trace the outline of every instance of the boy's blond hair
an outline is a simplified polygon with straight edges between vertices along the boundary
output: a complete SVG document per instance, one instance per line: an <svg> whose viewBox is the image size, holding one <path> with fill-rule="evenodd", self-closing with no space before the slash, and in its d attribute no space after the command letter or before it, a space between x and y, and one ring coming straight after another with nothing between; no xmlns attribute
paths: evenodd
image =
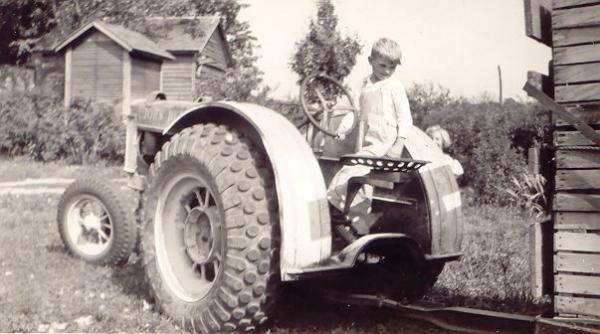
<svg viewBox="0 0 600 334"><path fill-rule="evenodd" d="M401 65L402 55L399 45L394 41L390 39L386 38L381 38L374 43L372 47L371 53L371 57L380 57L389 60L393 62L397 65Z"/></svg>

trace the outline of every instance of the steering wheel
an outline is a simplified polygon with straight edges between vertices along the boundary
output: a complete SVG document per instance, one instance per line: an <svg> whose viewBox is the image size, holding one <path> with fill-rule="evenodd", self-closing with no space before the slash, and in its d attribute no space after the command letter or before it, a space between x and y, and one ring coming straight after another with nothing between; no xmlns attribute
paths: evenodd
<svg viewBox="0 0 600 334"><path fill-rule="evenodd" d="M334 129L330 129L329 126L330 114L334 114L334 111L341 110L352 112L354 117L352 125L343 135L349 134L357 126L358 120L358 113L357 109L354 105L352 98L348 91L344 88L340 82L328 75L320 73L313 74L305 78L300 88L300 100L303 112L311 123L319 130L328 135L336 138L339 134ZM313 84L318 80L331 82L341 90L344 96L348 99L350 106L330 106L320 89ZM308 104L306 95L312 90L318 98L319 108L316 109Z"/></svg>

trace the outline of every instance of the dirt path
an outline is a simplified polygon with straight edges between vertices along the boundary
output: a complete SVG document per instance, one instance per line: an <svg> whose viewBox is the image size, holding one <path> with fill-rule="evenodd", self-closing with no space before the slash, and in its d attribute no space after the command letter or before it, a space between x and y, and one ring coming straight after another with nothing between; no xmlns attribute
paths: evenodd
<svg viewBox="0 0 600 334"><path fill-rule="evenodd" d="M61 194L67 186L75 180L71 178L28 178L20 181L0 182L0 195L28 195L51 194ZM120 183L125 182L125 179L116 179L112 181Z"/></svg>

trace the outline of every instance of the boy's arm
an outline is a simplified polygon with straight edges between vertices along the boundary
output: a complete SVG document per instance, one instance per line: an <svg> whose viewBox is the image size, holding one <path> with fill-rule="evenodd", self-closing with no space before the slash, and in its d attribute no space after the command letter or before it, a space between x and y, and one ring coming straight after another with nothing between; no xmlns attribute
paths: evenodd
<svg viewBox="0 0 600 334"><path fill-rule="evenodd" d="M413 125L413 121L411 113L408 98L404 87L400 82L391 91L391 95L396 115L395 114L398 124L398 136L400 137L407 138Z"/></svg>

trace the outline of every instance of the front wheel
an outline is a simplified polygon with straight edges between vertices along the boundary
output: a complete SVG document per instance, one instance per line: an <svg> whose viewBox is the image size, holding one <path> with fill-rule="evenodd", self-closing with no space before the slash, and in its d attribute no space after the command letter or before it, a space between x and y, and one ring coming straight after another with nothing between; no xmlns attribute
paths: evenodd
<svg viewBox="0 0 600 334"><path fill-rule="evenodd" d="M250 142L236 132L223 126L201 124L186 129L172 138L157 155L148 175L149 186L144 197L144 226L142 232L142 248L146 274L157 303L162 311L188 330L205 333L252 329L266 320L273 303L279 281L278 270L278 223L277 202L270 167L258 150L253 149Z"/></svg>
<svg viewBox="0 0 600 334"><path fill-rule="evenodd" d="M133 206L127 206L126 194L109 181L92 178L85 178L74 181L65 191L59 200L57 217L59 234L68 251L72 254L90 263L105 265L118 265L126 263L135 245L137 238L137 228L133 212Z"/></svg>

